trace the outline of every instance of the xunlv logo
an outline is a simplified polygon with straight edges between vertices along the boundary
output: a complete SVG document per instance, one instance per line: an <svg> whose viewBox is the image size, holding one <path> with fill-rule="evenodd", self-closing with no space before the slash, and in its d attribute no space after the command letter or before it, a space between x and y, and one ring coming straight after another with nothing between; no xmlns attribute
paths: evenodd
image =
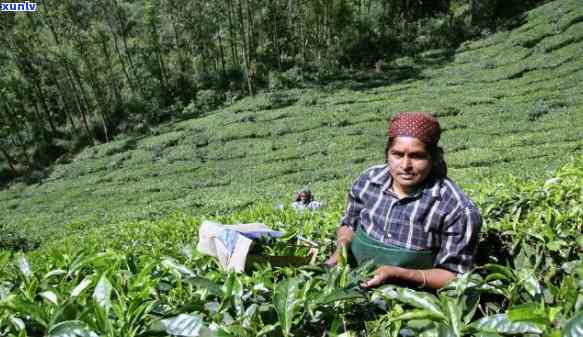
<svg viewBox="0 0 583 337"><path fill-rule="evenodd" d="M1 3L1 11L4 12L33 12L37 10L37 4L26 1L27 2L21 3Z"/></svg>

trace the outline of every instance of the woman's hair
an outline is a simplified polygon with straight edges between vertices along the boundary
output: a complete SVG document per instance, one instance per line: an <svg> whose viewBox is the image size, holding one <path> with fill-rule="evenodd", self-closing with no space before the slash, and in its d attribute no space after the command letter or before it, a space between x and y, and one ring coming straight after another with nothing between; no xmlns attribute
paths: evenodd
<svg viewBox="0 0 583 337"><path fill-rule="evenodd" d="M427 179L442 179L447 177L447 165L444 158L444 153L443 149L435 144L429 144L425 143L426 149L430 155L432 163L432 168L430 173ZM385 156L385 161L389 162L388 161L388 152L393 143L394 138L388 137L387 143L384 154Z"/></svg>
<svg viewBox="0 0 583 337"><path fill-rule="evenodd" d="M307 198L306 202L309 203L313 201L314 199L314 197L310 190L302 190L296 194L296 202L300 202L301 200L301 194L306 194Z"/></svg>

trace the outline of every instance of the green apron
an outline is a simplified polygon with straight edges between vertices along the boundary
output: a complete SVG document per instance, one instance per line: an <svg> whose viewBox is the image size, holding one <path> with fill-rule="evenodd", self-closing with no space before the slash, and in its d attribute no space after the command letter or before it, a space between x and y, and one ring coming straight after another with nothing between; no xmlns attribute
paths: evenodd
<svg viewBox="0 0 583 337"><path fill-rule="evenodd" d="M422 250L420 251L408 249L394 245L386 244L374 239L367 235L363 229L359 227L356 232L350 246L351 250L359 265L368 260L374 260L375 266L389 265L415 269L428 269L432 268L433 264L434 255L432 250Z"/></svg>

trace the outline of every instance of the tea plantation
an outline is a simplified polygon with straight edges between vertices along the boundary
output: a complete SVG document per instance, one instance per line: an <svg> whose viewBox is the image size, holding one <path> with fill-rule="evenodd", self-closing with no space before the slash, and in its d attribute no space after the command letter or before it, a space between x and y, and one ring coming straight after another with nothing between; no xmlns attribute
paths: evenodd
<svg viewBox="0 0 583 337"><path fill-rule="evenodd" d="M0 193L0 227L4 247L34 249L26 254L0 250L0 336L461 336L583 336L583 93L583 4L577 0L553 1L528 13L513 29L464 44L455 51L439 50L397 60L384 72L363 72L316 87L263 93L195 119L160 126L149 136L120 138L110 143L87 148L70 162L54 166L48 178L36 185L15 184ZM296 268L259 265L245 274L224 273L215 261L195 252L198 226L204 218L227 223L260 221L289 233L273 250L277 251L300 235L320 244L319 263L333 248L333 233L343 209L347 187L365 167L382 161L387 124L384 119L399 111L432 111L438 116L445 132L441 135L450 174L479 205L485 219L479 255L479 267L437 293L388 285L369 292L357 287L369 274L367 268L353 269L346 263L328 271L316 264ZM307 183L325 205L323 211L299 213L275 205L289 203L295 191Z"/></svg>
<svg viewBox="0 0 583 337"><path fill-rule="evenodd" d="M579 1L557 1L530 12L515 30L495 34L481 40L465 44L455 51L437 50L416 57L396 60L384 73L363 72L346 79L331 80L326 86L260 94L254 98L247 98L205 117L162 126L147 137L120 138L110 143L88 148L70 162L54 166L49 177L36 186L17 184L0 193L0 225L37 242L72 231L120 220L147 219L180 210L195 214L242 209L260 200L289 202L293 191L309 183L318 197L328 202L342 198L351 181L367 166L382 161L388 117L399 111L435 111L445 130L442 139L452 177L467 189L486 179L512 174L525 177L540 176L566 162L569 156L583 152L583 100L579 86L582 81L583 15Z"/></svg>
<svg viewBox="0 0 583 337"><path fill-rule="evenodd" d="M0 333L6 336L387 336L581 336L583 331L583 241L581 236L583 211L583 159L577 159L558 170L551 179L516 180L511 178L497 184L484 185L475 196L486 220L479 252L479 266L437 293L388 285L369 291L361 289L358 284L371 275L367 265L352 270L345 262L329 271L316 264L292 268L256 264L244 274L225 273L215 260L202 255L194 249L198 227L203 217L175 214L156 221L132 221L106 225L48 243L28 255L0 253ZM224 223L261 221L288 234L272 246L273 253L301 254L306 248L292 244L299 235L320 244L318 261L322 261L333 247L332 236L342 204L331 205L327 211L299 213L287 208L276 210L269 203L211 218Z"/></svg>

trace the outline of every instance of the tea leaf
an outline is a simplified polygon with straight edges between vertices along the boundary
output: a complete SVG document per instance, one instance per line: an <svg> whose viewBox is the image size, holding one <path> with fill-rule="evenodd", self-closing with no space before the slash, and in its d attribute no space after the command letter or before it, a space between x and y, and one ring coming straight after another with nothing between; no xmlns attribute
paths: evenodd
<svg viewBox="0 0 583 337"><path fill-rule="evenodd" d="M546 321L545 311L539 304L535 303L528 303L524 304L515 306L508 310L507 316L510 321L529 321L535 323L544 324Z"/></svg>
<svg viewBox="0 0 583 337"><path fill-rule="evenodd" d="M107 311L111 306L111 298L112 286L110 282L106 276L106 274L103 274L98 282L96 286L93 294L93 298L99 306Z"/></svg>
<svg viewBox="0 0 583 337"><path fill-rule="evenodd" d="M541 334L542 330L535 324L530 322L524 321L514 322L509 319L506 314L499 314L485 317L469 325L473 328L479 331L485 332L502 333L514 334L525 333L532 333Z"/></svg>
<svg viewBox="0 0 583 337"><path fill-rule="evenodd" d="M91 278L87 277L86 277L72 290L70 296L73 298L78 297L86 288L90 286L92 282Z"/></svg>
<svg viewBox="0 0 583 337"><path fill-rule="evenodd" d="M162 265L172 270L177 272L184 277L191 278L195 277L196 276L190 269L185 266L178 263L172 259L168 258L167 258L162 261Z"/></svg>
<svg viewBox="0 0 583 337"><path fill-rule="evenodd" d="M521 269L519 273L520 279L523 283L524 287L531 296L534 297L542 293L542 289L540 284L536 278L534 274L534 271L527 269Z"/></svg>
<svg viewBox="0 0 583 337"><path fill-rule="evenodd" d="M44 298L51 303L55 305L58 305L58 298L56 294L52 291L46 291L39 293L39 295Z"/></svg>
<svg viewBox="0 0 583 337"><path fill-rule="evenodd" d="M300 281L296 278L284 280L278 283L275 290L273 301L279 320L283 332L285 336L289 336L291 328L294 322L295 316L298 315L300 307L302 306L299 287Z"/></svg>
<svg viewBox="0 0 583 337"><path fill-rule="evenodd" d="M16 330L21 331L25 329L25 324L23 320L17 317L12 316L10 319L11 324L15 327Z"/></svg>
<svg viewBox="0 0 583 337"><path fill-rule="evenodd" d="M583 311L580 311L566 323L562 330L562 336L565 337L582 337L583 335Z"/></svg>
<svg viewBox="0 0 583 337"><path fill-rule="evenodd" d="M165 327L167 333L174 336L191 337L211 337L215 335L209 328L205 326L203 321L201 317L197 315L191 314L181 314L175 317L161 320L162 325Z"/></svg>
<svg viewBox="0 0 583 337"><path fill-rule="evenodd" d="M75 321L67 321L61 322L52 327L49 331L49 337L99 337L96 333L90 330L84 322L73 320Z"/></svg>
<svg viewBox="0 0 583 337"><path fill-rule="evenodd" d="M18 254L17 259L17 264L20 271L24 277L28 280L32 278L33 274L30 266L25 256L21 254Z"/></svg>
<svg viewBox="0 0 583 337"><path fill-rule="evenodd" d="M418 292L411 289L398 287L391 285L387 285L376 290L383 296L389 299L397 300L403 303L411 305L417 308L427 310L434 314L437 317L441 317L443 320L447 318L440 308L439 303L436 297L430 294L422 292Z"/></svg>
<svg viewBox="0 0 583 337"><path fill-rule="evenodd" d="M432 312L428 310L416 309L414 310L410 310L398 316L391 318L390 321L411 320L429 319L432 320L441 320L442 318L441 316L437 316Z"/></svg>
<svg viewBox="0 0 583 337"><path fill-rule="evenodd" d="M336 302L356 299L361 298L365 298L365 296L362 292L352 289L345 289L339 288L341 289L335 289L330 293L324 294L316 299L315 302L318 304L328 304Z"/></svg>

